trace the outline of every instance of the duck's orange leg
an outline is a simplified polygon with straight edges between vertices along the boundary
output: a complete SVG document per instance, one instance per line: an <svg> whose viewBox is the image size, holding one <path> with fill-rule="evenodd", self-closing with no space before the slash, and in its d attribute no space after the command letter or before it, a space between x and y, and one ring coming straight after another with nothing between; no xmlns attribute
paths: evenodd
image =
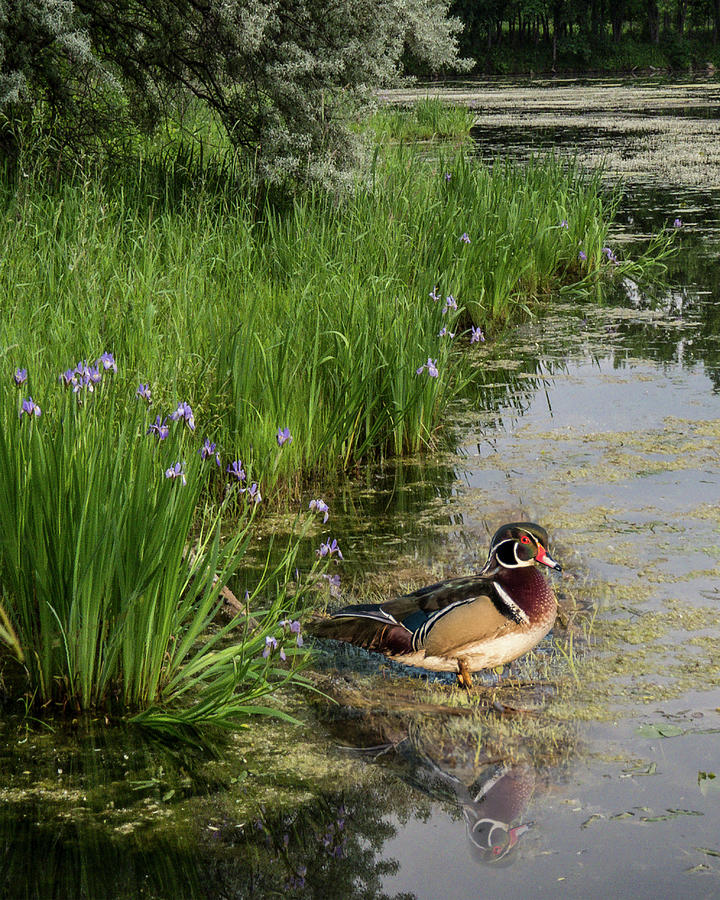
<svg viewBox="0 0 720 900"><path fill-rule="evenodd" d="M464 658L458 658L458 682L460 686L468 690L471 688L473 683L472 676L468 667L467 662Z"/></svg>

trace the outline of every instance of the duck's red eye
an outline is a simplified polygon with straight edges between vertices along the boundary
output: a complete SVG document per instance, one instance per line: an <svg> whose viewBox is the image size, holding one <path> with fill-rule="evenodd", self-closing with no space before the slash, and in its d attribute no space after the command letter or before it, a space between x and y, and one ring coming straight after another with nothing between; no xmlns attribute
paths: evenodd
<svg viewBox="0 0 720 900"><path fill-rule="evenodd" d="M525 535L522 535L520 539L521 543L528 544L532 543L529 537Z"/></svg>

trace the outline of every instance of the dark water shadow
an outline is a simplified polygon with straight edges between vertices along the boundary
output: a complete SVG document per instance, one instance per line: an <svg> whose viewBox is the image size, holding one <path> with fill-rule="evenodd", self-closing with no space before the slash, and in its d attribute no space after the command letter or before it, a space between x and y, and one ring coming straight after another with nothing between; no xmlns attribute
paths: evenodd
<svg viewBox="0 0 720 900"><path fill-rule="evenodd" d="M7 898L202 897L203 884L191 836L168 821L171 807L198 795L211 796L225 787L204 764L215 757L215 749L199 749L180 742L165 743L137 728L86 720L73 727L59 720L37 732L15 720L4 720L0 756L3 778L0 809L0 895Z"/></svg>

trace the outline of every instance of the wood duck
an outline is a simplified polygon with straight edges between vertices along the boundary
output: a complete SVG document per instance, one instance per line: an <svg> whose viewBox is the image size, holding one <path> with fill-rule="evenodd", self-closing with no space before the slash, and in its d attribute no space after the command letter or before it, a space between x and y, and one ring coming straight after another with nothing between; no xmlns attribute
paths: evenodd
<svg viewBox="0 0 720 900"><path fill-rule="evenodd" d="M537 645L553 626L557 610L557 603L552 586L536 567L536 563L561 572L561 566L549 555L547 531L535 523L519 522L503 525L492 538L487 561L478 574L443 581L381 604L363 604L346 607L327 618L317 619L310 623L309 631L316 636L349 642L369 650L379 652L398 662L435 671L457 671L459 684L467 688L472 684L471 672L502 665L519 657Z"/></svg>

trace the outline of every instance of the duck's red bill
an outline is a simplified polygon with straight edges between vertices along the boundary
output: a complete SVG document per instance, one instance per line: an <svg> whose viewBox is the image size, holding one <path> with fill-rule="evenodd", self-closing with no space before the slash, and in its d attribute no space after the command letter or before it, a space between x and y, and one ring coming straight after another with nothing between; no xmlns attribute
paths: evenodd
<svg viewBox="0 0 720 900"><path fill-rule="evenodd" d="M536 561L543 564L561 573L562 569L560 564L554 560L541 544L538 544L538 550L535 557Z"/></svg>

